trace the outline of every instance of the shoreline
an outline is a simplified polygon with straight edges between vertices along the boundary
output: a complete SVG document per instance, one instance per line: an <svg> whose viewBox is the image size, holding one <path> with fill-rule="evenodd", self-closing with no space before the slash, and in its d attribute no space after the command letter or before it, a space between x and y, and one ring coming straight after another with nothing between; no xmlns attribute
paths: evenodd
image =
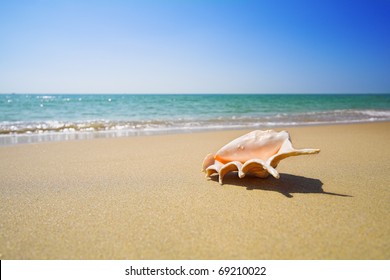
<svg viewBox="0 0 390 280"><path fill-rule="evenodd" d="M296 148L318 148L322 151L317 155L294 157L284 160L277 168L281 175L280 179L237 178L234 173L226 175L223 186L219 185L216 178L206 179L200 170L203 157L250 130L228 130L211 132L97 139L78 141L48 142L37 145L14 145L0 147L0 254L3 259L390 259L390 219L389 215L390 149L387 145L390 134L390 121L362 124L286 127Z"/></svg>
<svg viewBox="0 0 390 280"><path fill-rule="evenodd" d="M252 130L285 129L297 127L335 126L342 125L348 125L369 124L390 122L389 120L377 120L375 121L359 121L351 122L352 121L341 122L305 123L286 125L273 125L255 126L219 127L217 128L213 127L209 128L205 127L201 128L183 129L177 128L161 130L146 130L142 131L120 130L98 131L89 132L85 131L65 132L50 132L46 133L20 134L6 134L0 135L0 147L5 147L19 145L43 143L87 140L98 139L124 138L129 137L139 137L165 135L175 135L201 133L228 131L247 131Z"/></svg>

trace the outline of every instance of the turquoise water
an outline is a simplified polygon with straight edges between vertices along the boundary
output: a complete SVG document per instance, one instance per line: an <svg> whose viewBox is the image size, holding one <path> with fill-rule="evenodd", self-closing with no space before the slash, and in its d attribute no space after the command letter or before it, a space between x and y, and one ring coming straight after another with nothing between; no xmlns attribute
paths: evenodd
<svg viewBox="0 0 390 280"><path fill-rule="evenodd" d="M140 95L88 94L81 95L71 94L10 94L0 96L0 144L6 144L101 137L139 135L178 132L188 132L200 130L210 130L244 128L265 128L281 126L384 121L390 120L390 95L291 95L235 95L231 94L219 95Z"/></svg>

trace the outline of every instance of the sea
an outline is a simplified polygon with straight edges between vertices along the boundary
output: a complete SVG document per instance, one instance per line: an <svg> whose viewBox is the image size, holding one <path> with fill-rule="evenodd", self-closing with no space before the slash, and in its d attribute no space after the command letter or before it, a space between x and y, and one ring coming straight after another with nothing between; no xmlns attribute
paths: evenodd
<svg viewBox="0 0 390 280"><path fill-rule="evenodd" d="M386 121L390 121L390 94L0 94L0 145L11 145L23 143L30 143L112 137L181 133L190 133L200 131L212 131L232 129L267 129L277 127L312 125L356 123Z"/></svg>

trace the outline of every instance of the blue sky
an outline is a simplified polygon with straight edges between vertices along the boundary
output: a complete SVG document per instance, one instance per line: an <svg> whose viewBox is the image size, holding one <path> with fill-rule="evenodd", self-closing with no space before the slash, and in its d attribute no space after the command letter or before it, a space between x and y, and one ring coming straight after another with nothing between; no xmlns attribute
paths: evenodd
<svg viewBox="0 0 390 280"><path fill-rule="evenodd" d="M195 0L191 1L111 0L101 1L63 0L52 1L46 0L0 0L0 92L41 93L381 93L390 93L390 0L321 1L311 0L303 1Z"/></svg>

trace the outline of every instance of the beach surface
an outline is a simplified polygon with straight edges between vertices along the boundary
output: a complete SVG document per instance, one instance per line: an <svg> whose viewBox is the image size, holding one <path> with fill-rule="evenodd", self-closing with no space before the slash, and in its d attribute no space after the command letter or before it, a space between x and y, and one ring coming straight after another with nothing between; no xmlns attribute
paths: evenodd
<svg viewBox="0 0 390 280"><path fill-rule="evenodd" d="M277 168L281 175L280 179L237 178L235 174L227 175L222 186L215 179L207 179L201 171L201 163L206 154L216 151L225 144L248 131L225 131L172 135L149 136L43 143L0 147L0 259L390 259L390 122L379 123L324 126L288 127L295 148L318 148L322 151L317 155L294 157L283 160Z"/></svg>

